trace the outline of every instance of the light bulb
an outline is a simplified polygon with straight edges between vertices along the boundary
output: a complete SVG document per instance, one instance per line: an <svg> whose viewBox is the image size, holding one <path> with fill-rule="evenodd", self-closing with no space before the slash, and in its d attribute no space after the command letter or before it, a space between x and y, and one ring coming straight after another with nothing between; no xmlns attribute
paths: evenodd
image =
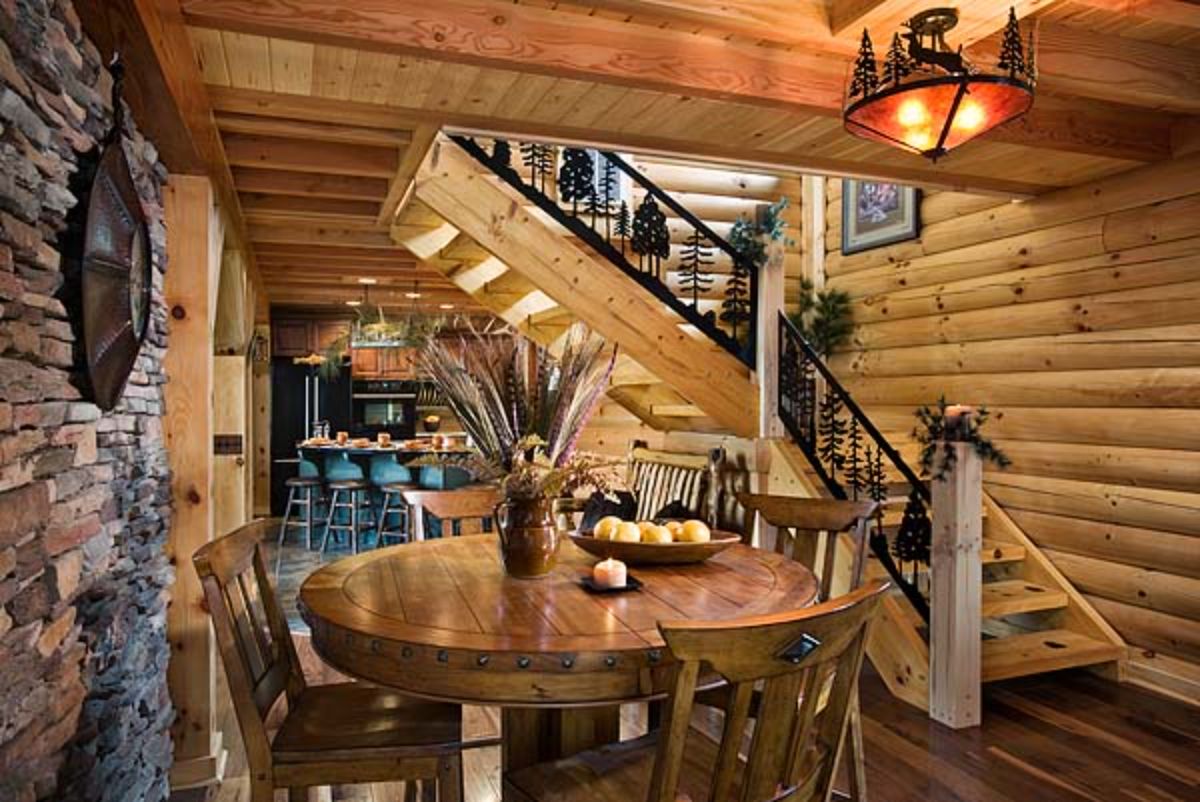
<svg viewBox="0 0 1200 802"><path fill-rule="evenodd" d="M932 147L933 143L933 137L928 129L909 130L904 135L903 141L911 147L919 151L925 151Z"/></svg>
<svg viewBox="0 0 1200 802"><path fill-rule="evenodd" d="M967 131L976 130L983 124L986 114L982 106L977 102L968 100L962 104L955 115L953 122L953 127Z"/></svg>
<svg viewBox="0 0 1200 802"><path fill-rule="evenodd" d="M911 128L925 124L929 118L929 113L925 106L921 101L915 99L911 99L902 103L899 108L897 114L897 119L900 124L907 128Z"/></svg>
<svg viewBox="0 0 1200 802"><path fill-rule="evenodd" d="M439 308L443 310L449 310L454 308L454 304L447 303L439 304Z"/></svg>
<svg viewBox="0 0 1200 802"><path fill-rule="evenodd" d="M377 278L365 277L358 278L358 283L365 285L374 285L378 283Z"/></svg>
<svg viewBox="0 0 1200 802"><path fill-rule="evenodd" d="M408 299L418 299L422 297L421 293L412 291L404 293L404 297Z"/></svg>
<svg viewBox="0 0 1200 802"><path fill-rule="evenodd" d="M358 307L363 303L359 300L348 300L344 303L348 306L353 307Z"/></svg>

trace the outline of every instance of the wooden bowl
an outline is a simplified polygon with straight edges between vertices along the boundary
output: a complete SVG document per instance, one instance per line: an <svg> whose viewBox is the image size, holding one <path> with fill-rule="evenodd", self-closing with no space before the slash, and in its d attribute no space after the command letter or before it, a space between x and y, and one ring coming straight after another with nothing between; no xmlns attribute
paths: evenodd
<svg viewBox="0 0 1200 802"><path fill-rule="evenodd" d="M600 558L612 557L629 565L657 565L699 563L742 541L741 536L736 533L714 530L710 541L703 543L680 542L660 543L623 542L599 539L579 532L572 532L568 535L574 543L587 552Z"/></svg>

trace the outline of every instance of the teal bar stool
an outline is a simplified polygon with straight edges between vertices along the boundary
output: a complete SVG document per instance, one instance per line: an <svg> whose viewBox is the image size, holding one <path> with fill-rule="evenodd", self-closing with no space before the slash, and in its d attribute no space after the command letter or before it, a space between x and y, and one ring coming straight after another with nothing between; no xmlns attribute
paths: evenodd
<svg viewBox="0 0 1200 802"><path fill-rule="evenodd" d="M375 522L370 497L370 485L365 476L362 466L353 460L344 451L326 454L324 462L324 475L329 491L329 507L325 523L325 529L320 548L322 555L327 551L331 534L336 538L338 533L345 532L349 535L349 544L353 553L359 553L361 532L364 527L373 526Z"/></svg>
<svg viewBox="0 0 1200 802"><path fill-rule="evenodd" d="M400 465L393 454L372 456L370 467L370 478L373 486L381 496L376 532L376 548L386 545L387 538L392 537L397 538L401 542L409 542L409 532L408 507L403 498L403 491L417 487L412 472L407 466Z"/></svg>

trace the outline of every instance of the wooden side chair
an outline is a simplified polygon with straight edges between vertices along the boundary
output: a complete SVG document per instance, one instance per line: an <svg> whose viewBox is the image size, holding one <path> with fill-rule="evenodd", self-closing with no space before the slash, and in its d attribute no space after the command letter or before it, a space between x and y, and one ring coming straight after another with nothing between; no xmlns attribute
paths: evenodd
<svg viewBox="0 0 1200 802"><path fill-rule="evenodd" d="M788 799L792 802L825 802L829 797L860 672L868 629L887 585L879 581L850 594L795 612L713 623L659 623L659 629L677 663L661 730L641 738L513 772L505 778L505 790L517 799L544 802L674 802L679 799L756 802ZM701 668L721 674L730 687L720 742L715 744L689 726ZM752 699L760 683L762 700L744 766L740 757Z"/></svg>
<svg viewBox="0 0 1200 802"><path fill-rule="evenodd" d="M472 485L453 490L403 490L402 496L410 511L410 523L413 540L425 540L425 512L442 521L443 530L442 537L449 537L456 528L459 535L477 534L484 531L484 522L492 519L495 514L495 506L502 500L502 493L497 485Z"/></svg>
<svg viewBox="0 0 1200 802"><path fill-rule="evenodd" d="M637 499L637 520L648 520L670 503L678 501L715 527L719 507L720 475L724 461L724 449L713 449L707 454L690 454L648 449L645 441L633 440L630 445L627 467L627 485Z"/></svg>
<svg viewBox="0 0 1200 802"><path fill-rule="evenodd" d="M416 700L390 691L353 682L308 687L283 614L267 575L260 542L267 530L264 523L252 523L199 549L193 557L213 623L249 765L251 802L271 802L275 788L288 788L290 799L307 799L311 786L400 781L436 781L442 802L462 802L461 708L457 705ZM281 696L286 696L287 712L273 739L267 733L266 718Z"/></svg>
<svg viewBox="0 0 1200 802"><path fill-rule="evenodd" d="M851 563L848 575L848 590L853 591L861 586L865 569L868 531L879 504L870 500L845 500L793 497L744 493L738 495L738 500L748 512L756 512L778 529L774 551L801 563L819 576L819 600L831 599L840 535L848 533L851 543ZM856 695L851 708L845 756L849 781L848 798L854 802L865 802L867 797L860 714ZM816 566L819 545L821 549L821 567Z"/></svg>

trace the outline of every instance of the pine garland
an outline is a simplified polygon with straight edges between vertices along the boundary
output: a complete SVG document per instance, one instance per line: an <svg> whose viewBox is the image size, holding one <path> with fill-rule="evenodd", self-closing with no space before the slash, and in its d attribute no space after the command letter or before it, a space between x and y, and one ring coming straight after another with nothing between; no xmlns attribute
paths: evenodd
<svg viewBox="0 0 1200 802"><path fill-rule="evenodd" d="M943 395L934 408L923 406L914 411L919 423L912 432L914 439L922 445L920 464L923 475L936 480L944 480L956 463L956 450L938 447L946 441L947 433L945 418L947 403ZM967 417L965 431L956 434L955 441L970 443L975 453L983 460L1004 469L1011 465L1011 459L989 439L981 435L981 430L991 416L987 407L980 407Z"/></svg>

